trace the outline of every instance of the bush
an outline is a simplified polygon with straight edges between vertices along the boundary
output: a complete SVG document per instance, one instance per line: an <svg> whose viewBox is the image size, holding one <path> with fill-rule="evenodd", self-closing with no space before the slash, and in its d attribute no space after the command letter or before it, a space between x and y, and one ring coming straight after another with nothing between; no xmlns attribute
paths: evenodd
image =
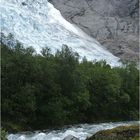
<svg viewBox="0 0 140 140"><path fill-rule="evenodd" d="M3 129L1 129L1 140L7 140L6 136L7 134L7 132Z"/></svg>

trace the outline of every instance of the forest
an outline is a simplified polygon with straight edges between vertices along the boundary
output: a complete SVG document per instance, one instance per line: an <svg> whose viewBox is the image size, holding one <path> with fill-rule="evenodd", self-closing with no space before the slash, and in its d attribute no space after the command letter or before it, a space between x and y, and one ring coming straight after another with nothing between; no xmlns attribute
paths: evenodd
<svg viewBox="0 0 140 140"><path fill-rule="evenodd" d="M84 57L80 62L80 56L69 47L67 45L63 45L61 50L57 50L54 55L49 48L43 48L39 54L31 47L24 48L19 42L13 47L8 47L2 43L1 46L1 102L2 126L6 126L12 124L28 129L41 129L55 127L60 127L65 125L81 123L106 122L109 121L117 121L138 120L139 114L139 71L135 63L131 62L124 63L123 67L112 67L104 61L96 62L97 61L90 62Z"/></svg>

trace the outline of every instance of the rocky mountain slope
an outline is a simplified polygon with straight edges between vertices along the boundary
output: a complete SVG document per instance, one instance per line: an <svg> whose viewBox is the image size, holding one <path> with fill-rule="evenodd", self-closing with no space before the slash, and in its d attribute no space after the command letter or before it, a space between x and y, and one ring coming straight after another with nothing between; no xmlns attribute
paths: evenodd
<svg viewBox="0 0 140 140"><path fill-rule="evenodd" d="M139 41L138 32L139 34L139 27L138 23L139 19L139 0L49 0L56 8L60 10L62 15L69 21L77 25L87 33L93 37L95 38L111 52L115 55L119 57L124 60L134 60L138 61Z"/></svg>

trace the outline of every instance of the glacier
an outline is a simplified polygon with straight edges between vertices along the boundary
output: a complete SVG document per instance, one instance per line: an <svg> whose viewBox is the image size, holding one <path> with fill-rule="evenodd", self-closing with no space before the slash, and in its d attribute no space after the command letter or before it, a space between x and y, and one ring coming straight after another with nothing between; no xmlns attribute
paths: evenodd
<svg viewBox="0 0 140 140"><path fill-rule="evenodd" d="M53 5L46 0L1 0L0 3L0 9L1 15L0 24L1 32L7 35L10 33L20 42L26 47L30 46L34 47L38 54L43 47L48 47L52 50L53 54L58 48L60 50L63 44L67 45L72 48L73 51L78 52L81 57L81 58L85 56L88 60L92 61L94 60L98 61L102 60L106 60L106 62L112 66L120 66L120 62L119 61L120 59L112 54L107 50L96 40L85 33L79 28L77 26L70 23L66 20L64 19L59 10L55 9Z"/></svg>

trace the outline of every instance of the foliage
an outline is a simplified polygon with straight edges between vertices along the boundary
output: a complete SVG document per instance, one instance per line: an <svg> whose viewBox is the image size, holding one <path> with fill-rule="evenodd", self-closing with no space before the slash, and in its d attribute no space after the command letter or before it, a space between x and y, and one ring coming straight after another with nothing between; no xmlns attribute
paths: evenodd
<svg viewBox="0 0 140 140"><path fill-rule="evenodd" d="M105 61L97 62L88 62L85 57L82 62L79 62L79 55L71 50L68 46L65 45L53 55L48 47L41 50L41 54L37 54L33 48L24 48L21 44L17 43L16 47L8 47L1 43L2 58L1 72L2 92L2 122L11 122L15 123L17 122L24 125L27 125L32 128L40 129L48 127L65 125L66 124L100 121L119 120L134 120L138 119L138 101L139 71L133 63L128 64L124 67L111 68Z"/></svg>
<svg viewBox="0 0 140 140"><path fill-rule="evenodd" d="M1 135L0 133L1 137L1 140L7 140L6 136L7 134L7 133L4 129L0 129L1 131Z"/></svg>

